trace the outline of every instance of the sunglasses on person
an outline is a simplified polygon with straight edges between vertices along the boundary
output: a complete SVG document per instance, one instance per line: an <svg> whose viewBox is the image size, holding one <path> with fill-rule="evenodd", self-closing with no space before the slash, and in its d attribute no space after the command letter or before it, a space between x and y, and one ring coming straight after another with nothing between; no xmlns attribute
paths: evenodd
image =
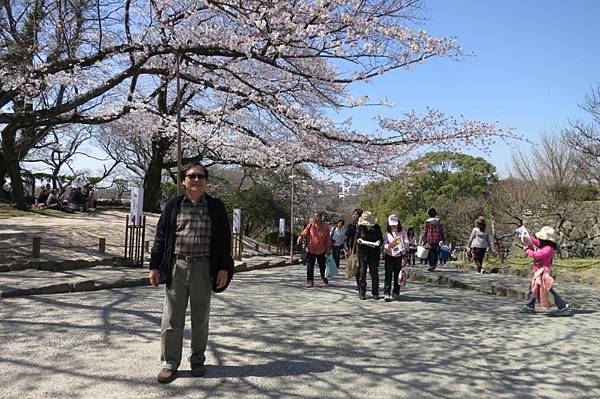
<svg viewBox="0 0 600 399"><path fill-rule="evenodd" d="M204 174L189 174L185 175L188 179L193 180L201 180L206 178L206 175Z"/></svg>

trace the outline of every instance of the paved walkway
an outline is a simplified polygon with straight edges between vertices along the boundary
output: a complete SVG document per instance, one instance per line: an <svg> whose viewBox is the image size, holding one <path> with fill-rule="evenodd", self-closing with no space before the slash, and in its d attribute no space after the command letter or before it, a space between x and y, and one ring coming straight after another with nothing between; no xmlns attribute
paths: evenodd
<svg viewBox="0 0 600 399"><path fill-rule="evenodd" d="M239 273L228 290L212 298L211 331L207 353L208 374L203 378L192 378L186 362L182 363L180 377L167 387L155 382L159 367L160 336L159 328L165 290L148 287L121 288L99 291L0 299L0 397L8 399L41 398L347 398L504 399L520 398L585 399L600 397L600 351L594 343L600 341L600 311L577 311L569 318L550 318L539 315L525 315L514 312L520 302L514 299L431 285L412 280L402 289L400 302L359 301L352 280L333 278L331 288L305 288L305 268L300 265ZM189 353L189 320L185 332L184 357Z"/></svg>

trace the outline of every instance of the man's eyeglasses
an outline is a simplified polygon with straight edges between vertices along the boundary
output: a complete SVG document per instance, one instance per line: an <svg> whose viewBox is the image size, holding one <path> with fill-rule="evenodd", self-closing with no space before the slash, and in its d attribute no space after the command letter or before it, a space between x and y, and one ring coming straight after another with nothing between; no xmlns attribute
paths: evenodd
<svg viewBox="0 0 600 399"><path fill-rule="evenodd" d="M188 179L193 180L201 180L206 178L206 175L204 174L187 174L189 175L185 175Z"/></svg>

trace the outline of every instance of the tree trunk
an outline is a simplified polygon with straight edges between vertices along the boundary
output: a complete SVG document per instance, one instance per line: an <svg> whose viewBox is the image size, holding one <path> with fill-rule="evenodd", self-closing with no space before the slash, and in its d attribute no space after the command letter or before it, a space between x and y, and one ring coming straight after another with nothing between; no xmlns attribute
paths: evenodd
<svg viewBox="0 0 600 399"><path fill-rule="evenodd" d="M144 203L143 210L149 212L159 212L160 208L161 186L162 170L164 166L164 158L172 143L171 139L161 138L160 139L153 141L151 158L144 179Z"/></svg>
<svg viewBox="0 0 600 399"><path fill-rule="evenodd" d="M25 199L22 179L21 174L20 161L15 147L16 129L10 126L6 126L2 131L2 146L3 158L7 174L11 180L11 185L12 201L17 209L26 210L27 206Z"/></svg>

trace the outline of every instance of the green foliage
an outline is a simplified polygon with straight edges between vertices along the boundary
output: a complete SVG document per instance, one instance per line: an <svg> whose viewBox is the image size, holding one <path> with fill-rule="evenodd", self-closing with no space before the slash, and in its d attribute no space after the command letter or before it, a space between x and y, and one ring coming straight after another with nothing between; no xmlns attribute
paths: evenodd
<svg viewBox="0 0 600 399"><path fill-rule="evenodd" d="M129 181L125 179L124 179L116 178L118 179L113 179L113 184L115 185L117 192L117 197L119 202L123 201L122 200L122 197L125 191L128 189L129 185Z"/></svg>
<svg viewBox="0 0 600 399"><path fill-rule="evenodd" d="M460 203L461 199L482 197L488 193L490 187L498 181L495 167L482 158L446 151L426 153L423 157L407 163L406 171L389 181L374 182L368 185L360 202L361 207L374 213L384 229L389 214L396 213L400 217L405 228L415 227L418 231L427 217L427 209L432 206L436 207L440 216L446 215L445 209L449 203L455 204ZM454 241L463 237L454 237L450 234L449 239Z"/></svg>
<svg viewBox="0 0 600 399"><path fill-rule="evenodd" d="M97 185L102 179L102 177L96 176L88 176L86 179L87 183L93 186Z"/></svg>
<svg viewBox="0 0 600 399"><path fill-rule="evenodd" d="M245 191L237 191L226 194L222 198L226 206L230 211L235 208L242 208L242 227L244 235L255 236L266 230L278 228L279 218L285 218L289 221L289 211L273 194L269 187L259 184Z"/></svg>
<svg viewBox="0 0 600 399"><path fill-rule="evenodd" d="M165 182L160 184L162 196L167 199L175 197L177 194L177 185L178 184L174 183Z"/></svg>

